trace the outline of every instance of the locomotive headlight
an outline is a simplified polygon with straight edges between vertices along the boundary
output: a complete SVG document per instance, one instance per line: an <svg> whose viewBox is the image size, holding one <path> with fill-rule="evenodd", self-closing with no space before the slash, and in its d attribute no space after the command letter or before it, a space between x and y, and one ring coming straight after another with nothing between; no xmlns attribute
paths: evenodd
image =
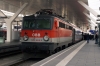
<svg viewBox="0 0 100 66"><path fill-rule="evenodd" d="M49 39L49 37L47 36L45 36L43 37L44 41L48 41Z"/></svg>
<svg viewBox="0 0 100 66"><path fill-rule="evenodd" d="M28 36L26 34L23 38L24 41L27 41L28 40Z"/></svg>

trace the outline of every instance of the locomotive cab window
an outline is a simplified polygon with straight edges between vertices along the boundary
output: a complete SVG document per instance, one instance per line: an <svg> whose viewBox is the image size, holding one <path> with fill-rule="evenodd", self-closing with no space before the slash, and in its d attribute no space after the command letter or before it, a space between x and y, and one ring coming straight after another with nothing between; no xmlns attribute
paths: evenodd
<svg viewBox="0 0 100 66"><path fill-rule="evenodd" d="M23 22L23 26L22 24L23 27L21 28L26 29L34 29L35 27L35 20L33 19L25 19Z"/></svg>
<svg viewBox="0 0 100 66"><path fill-rule="evenodd" d="M51 29L51 23L50 19L24 19L23 23L22 27L23 25L23 29Z"/></svg>
<svg viewBox="0 0 100 66"><path fill-rule="evenodd" d="M36 20L36 28L39 29L50 29L51 27L51 23L49 19L38 19L40 20Z"/></svg>

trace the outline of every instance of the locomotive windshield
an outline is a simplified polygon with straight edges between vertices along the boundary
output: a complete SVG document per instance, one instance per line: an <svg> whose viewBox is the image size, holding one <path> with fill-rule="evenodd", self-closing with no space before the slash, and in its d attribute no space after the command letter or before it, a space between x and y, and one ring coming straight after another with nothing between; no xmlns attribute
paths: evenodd
<svg viewBox="0 0 100 66"><path fill-rule="evenodd" d="M51 23L50 19L24 19L23 25L23 29L50 29L51 27Z"/></svg>
<svg viewBox="0 0 100 66"><path fill-rule="evenodd" d="M35 27L35 20L29 19L25 19L23 23L23 29L34 29Z"/></svg>
<svg viewBox="0 0 100 66"><path fill-rule="evenodd" d="M51 27L50 22L49 20L45 19L38 19L40 20L36 20L36 28L41 29L49 29Z"/></svg>

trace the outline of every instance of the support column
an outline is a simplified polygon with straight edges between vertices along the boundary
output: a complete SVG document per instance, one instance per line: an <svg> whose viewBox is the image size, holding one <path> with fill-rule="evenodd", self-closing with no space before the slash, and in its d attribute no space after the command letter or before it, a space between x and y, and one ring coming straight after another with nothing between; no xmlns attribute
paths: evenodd
<svg viewBox="0 0 100 66"><path fill-rule="evenodd" d="M99 30L98 33L99 37L98 42L99 48L100 46L100 23L98 23Z"/></svg>
<svg viewBox="0 0 100 66"><path fill-rule="evenodd" d="M7 23L6 21L7 29L7 42L11 42L12 38L12 23L8 20L10 19L6 19L9 21Z"/></svg>
<svg viewBox="0 0 100 66"><path fill-rule="evenodd" d="M13 16L9 19L5 19L5 21L7 25L7 42L11 42L12 38L12 23L16 18L22 11L28 4L26 2Z"/></svg>
<svg viewBox="0 0 100 66"><path fill-rule="evenodd" d="M98 32L99 39L98 40L98 44L100 48L100 20L97 20L98 28L99 29ZM99 19L100 19L100 18L99 17Z"/></svg>
<svg viewBox="0 0 100 66"><path fill-rule="evenodd" d="M100 22L97 21L98 23L97 22L99 30L98 31L98 38L99 36L98 42L99 48L100 46Z"/></svg>

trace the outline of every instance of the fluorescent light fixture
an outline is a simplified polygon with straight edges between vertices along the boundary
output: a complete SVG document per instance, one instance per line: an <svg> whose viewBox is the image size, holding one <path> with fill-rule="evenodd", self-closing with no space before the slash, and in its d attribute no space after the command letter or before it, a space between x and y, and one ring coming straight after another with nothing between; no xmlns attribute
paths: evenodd
<svg viewBox="0 0 100 66"><path fill-rule="evenodd" d="M9 16L13 16L15 13L3 10L0 9L5 15ZM23 14L19 14L18 17L23 17L24 15Z"/></svg>

